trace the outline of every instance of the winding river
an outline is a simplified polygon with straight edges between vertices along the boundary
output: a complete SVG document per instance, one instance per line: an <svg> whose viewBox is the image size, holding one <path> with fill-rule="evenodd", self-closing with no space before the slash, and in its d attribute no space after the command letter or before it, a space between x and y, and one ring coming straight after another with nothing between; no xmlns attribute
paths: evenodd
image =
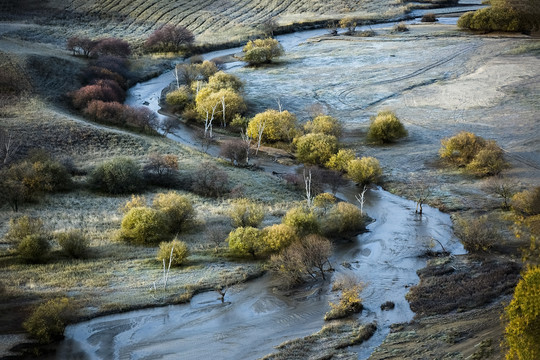
<svg viewBox="0 0 540 360"><path fill-rule="evenodd" d="M66 339L59 345L57 359L256 359L273 352L275 346L285 341L315 333L323 326L323 316L329 310L328 301L335 301L336 294L330 291L328 282L315 284L286 295L275 291L269 274L249 282L235 286L227 292L224 303L218 300L215 291L196 295L189 304L147 309L101 317L69 326L65 333ZM410 321L414 315L405 299L408 288L418 282L416 271L425 266L426 259L420 256L426 251L431 238L436 238L450 253L459 254L466 252L453 234L450 216L426 205L422 216L415 214L415 203L377 188L369 191L364 209L375 221L368 226L369 231L358 236L351 242L337 245L331 261L337 273L351 273L367 285L361 294L365 308L358 318L364 322L377 322L378 330L372 338L351 350L359 353L359 359L367 359L388 333L391 324ZM161 90L173 80L172 73L168 72L159 77L133 87L126 103L139 106L146 101L154 111L160 110L158 103ZM280 40L287 49L311 37L324 34L327 30L314 30L281 36ZM358 189L351 185L340 189L337 196L354 204ZM182 143L193 146L195 142L190 132L181 132L171 137ZM205 59L237 52L239 48L205 54ZM380 304L393 300L395 308L389 311L380 311Z"/></svg>

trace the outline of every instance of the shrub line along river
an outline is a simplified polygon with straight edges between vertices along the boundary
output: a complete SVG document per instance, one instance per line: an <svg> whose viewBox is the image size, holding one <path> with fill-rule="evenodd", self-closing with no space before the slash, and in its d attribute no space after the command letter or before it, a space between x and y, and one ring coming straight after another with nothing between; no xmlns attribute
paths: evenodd
<svg viewBox="0 0 540 360"><path fill-rule="evenodd" d="M68 326L65 333L66 339L59 345L57 359L255 359L273 352L275 346L285 341L306 336L319 331L324 324L323 317L329 308L328 301L335 301L337 294L330 291L329 282L312 284L286 296L274 290L269 273L262 277L230 288L222 304L215 292L204 293L194 296L190 303L134 311L95 318L91 320ZM426 205L423 216L415 214L415 203L377 188L369 191L364 209L375 221L368 226L369 231L358 236L351 242L337 245L331 261L338 274L353 274L366 285L361 295L365 309L357 317L364 323L376 321L378 329L373 338L351 349L359 354L359 359L366 359L388 334L392 323L409 322L414 316L405 297L409 287L419 282L415 271L425 266L426 260L421 256L428 248L431 239L436 238L452 255L466 252L453 234L450 216ZM126 103L136 105L147 102L152 110L158 111L161 92L173 79L172 72L167 73L130 89ZM327 30L314 30L284 35L279 38L287 51L311 37L324 34ZM353 184L339 189L338 197L354 204L358 190ZM191 146L195 145L194 139L181 131L171 138ZM205 54L206 59L237 52L241 49L230 49ZM394 301L395 309L383 312L379 306L386 301Z"/></svg>

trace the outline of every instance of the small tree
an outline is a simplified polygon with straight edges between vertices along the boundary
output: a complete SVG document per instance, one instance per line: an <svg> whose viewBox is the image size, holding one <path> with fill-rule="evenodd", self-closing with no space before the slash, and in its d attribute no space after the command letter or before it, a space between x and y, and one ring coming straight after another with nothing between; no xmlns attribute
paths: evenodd
<svg viewBox="0 0 540 360"><path fill-rule="evenodd" d="M176 176L178 173L178 156L171 154L150 153L148 156L147 163L144 165L143 170L144 178L149 182L158 185L170 185L174 184Z"/></svg>
<svg viewBox="0 0 540 360"><path fill-rule="evenodd" d="M510 210L510 201L512 197L516 192L517 186L516 182L507 178L501 177L494 177L489 179L485 186L485 189L501 198L503 200L503 204L501 206L503 210Z"/></svg>
<svg viewBox="0 0 540 360"><path fill-rule="evenodd" d="M159 243L159 242L170 239L169 220L165 214L155 209L144 207L136 207L138 208L133 208L126 214L122 220L119 237L121 240L139 245L146 245Z"/></svg>
<svg viewBox="0 0 540 360"><path fill-rule="evenodd" d="M206 196L217 197L225 195L229 190L229 182L227 173L212 163L203 162L192 177L192 189L195 193Z"/></svg>
<svg viewBox="0 0 540 360"><path fill-rule="evenodd" d="M233 165L237 165L241 163L247 162L248 157L249 153L249 148L245 147L249 145L245 141L239 140L227 140L222 143L220 151L220 156L224 157L229 159Z"/></svg>
<svg viewBox="0 0 540 360"><path fill-rule="evenodd" d="M162 193L156 195L153 201L153 208L164 214L167 218L169 226L168 227L173 234L180 232L185 231L190 224L195 219L196 214L191 201L185 196L178 194L173 191L164 194Z"/></svg>
<svg viewBox="0 0 540 360"><path fill-rule="evenodd" d="M323 165L327 163L332 156L338 152L338 142L336 137L331 135L327 135L320 133L311 133L295 139L295 143L297 151L296 152L297 159L304 164L313 165Z"/></svg>
<svg viewBox="0 0 540 360"><path fill-rule="evenodd" d="M18 140L13 132L0 128L0 168L7 165L13 161L19 151L22 144L20 140Z"/></svg>
<svg viewBox="0 0 540 360"><path fill-rule="evenodd" d="M351 17L347 17L340 20L339 25L342 29L343 28L347 29L347 34L354 34L356 29L357 23L356 19L355 19Z"/></svg>
<svg viewBox="0 0 540 360"><path fill-rule="evenodd" d="M295 115L287 111L287 110L280 112L276 110L269 110L258 114L252 119L250 121L247 129L247 133L251 138L255 139L259 138L259 133L261 133L261 141L273 143L271 142L285 141L290 142L296 133L296 128L297 120ZM259 131L262 123L264 123L263 132Z"/></svg>
<svg viewBox="0 0 540 360"><path fill-rule="evenodd" d="M167 264L170 260L172 266L179 266L183 264L186 260L189 255L189 251L188 247L185 242L178 240L176 238L169 242L161 242L158 249L156 258L161 264L164 259Z"/></svg>
<svg viewBox="0 0 540 360"><path fill-rule="evenodd" d="M361 185L367 185L371 183L378 183L382 175L382 170L378 160L372 157L362 157L362 158L349 161L347 168L347 173L350 178L357 183Z"/></svg>
<svg viewBox="0 0 540 360"><path fill-rule="evenodd" d="M253 227L239 227L231 232L226 240L229 245L229 249L234 253L241 256L246 256L250 255L254 258L267 253L268 249L266 245L262 240L262 234L260 230Z"/></svg>
<svg viewBox="0 0 540 360"><path fill-rule="evenodd" d="M114 38L99 39L92 51L101 56L117 56L122 58L127 57L131 54L131 47L127 41L120 39Z"/></svg>
<svg viewBox="0 0 540 360"><path fill-rule="evenodd" d="M145 48L151 51L174 51L174 52L182 50L184 47L192 44L194 40L194 36L192 32L186 28L180 25L175 26L173 25L164 25L153 32L147 39L144 44Z"/></svg>
<svg viewBox="0 0 540 360"><path fill-rule="evenodd" d="M397 117L394 112L387 110L383 110L378 113L376 117L371 117L371 122L367 136L369 140L381 143L391 143L403 137L407 136L407 132L403 125Z"/></svg>
<svg viewBox="0 0 540 360"><path fill-rule="evenodd" d="M240 227L258 227L264 219L264 210L262 206L248 199L244 198L240 198L233 201L232 206L229 213L233 227L237 228Z"/></svg>
<svg viewBox="0 0 540 360"><path fill-rule="evenodd" d="M512 197L511 203L512 207L516 212L529 216L537 215L540 214L540 186L517 193Z"/></svg>
<svg viewBox="0 0 540 360"><path fill-rule="evenodd" d="M232 89L221 89L217 91L214 90L209 87L204 87L197 95L195 101L196 105L196 109L202 119L208 119L210 113L217 118L222 117L222 126L226 126L226 124L232 121L236 115L242 115L246 110L246 105L242 96Z"/></svg>
<svg viewBox="0 0 540 360"><path fill-rule="evenodd" d="M275 58L283 55L284 51L282 46L277 39L268 38L266 39L258 39L251 41L249 41L243 49L244 55L244 60L248 62L251 65L258 65L262 64L269 63Z"/></svg>
<svg viewBox="0 0 540 360"><path fill-rule="evenodd" d="M70 37L67 41L66 48L72 52L74 56L77 55L81 55L87 57L92 56L92 53L97 44L97 41L94 41L88 38L80 37Z"/></svg>

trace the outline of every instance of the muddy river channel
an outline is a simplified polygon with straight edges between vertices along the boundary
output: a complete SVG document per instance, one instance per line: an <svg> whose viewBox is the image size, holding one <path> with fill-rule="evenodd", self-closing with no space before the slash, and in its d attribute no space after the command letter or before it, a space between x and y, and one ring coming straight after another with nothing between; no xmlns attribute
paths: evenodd
<svg viewBox="0 0 540 360"><path fill-rule="evenodd" d="M323 316L329 309L328 301L336 301L337 294L330 291L330 282L312 284L288 294L275 290L269 274L229 289L222 304L215 291L196 295L189 304L154 308L101 317L66 328L66 338L58 350L57 359L256 359L273 352L275 346L285 341L315 333L324 325ZM477 44L472 41L464 44L457 39L447 41L412 69L408 60L419 50L412 45L399 39L377 41L373 39L354 46L357 56L353 59L345 54L339 44L334 43L324 47L328 53L321 55L317 43L305 42L308 38L325 34L325 29L288 35L281 39L288 53L285 66L269 68L253 75L257 70L243 68L240 63L229 64L229 68L246 82L246 98L262 111L267 107L275 107L274 91L288 94L282 101L287 109L298 113L315 100L329 107L330 114L351 122L367 120L360 113L377 102L392 98L397 91L457 75L450 69L439 67L448 63L461 65L461 56L471 51ZM351 350L359 353L359 359L367 359L388 333L391 324L410 321L414 315L405 298L408 288L418 282L416 271L425 266L426 259L422 256L434 238L453 254L461 254L465 251L453 234L450 216L426 205L422 216L415 214L415 203L377 188L368 191L364 209L374 221L368 226L368 230L350 242L337 244L331 261L337 273L352 273L366 285L361 295L365 308L357 317L364 323L376 321L378 330L371 339ZM173 80L171 72L131 89L127 103L139 105L146 101L155 111L161 90ZM332 64L329 59L347 69L347 62L359 75L355 77L346 72L340 77L325 78L323 70ZM336 196L355 204L358 187L351 185L341 189ZM190 134L180 132L174 139L189 145L194 145ZM395 309L381 312L380 304L393 300ZM207 54L209 58L231 53L230 51ZM314 73L319 74L317 79L310 81L306 79ZM430 40L435 45L442 40L435 38ZM291 77L298 81L286 83ZM377 66L386 61L386 66Z"/></svg>

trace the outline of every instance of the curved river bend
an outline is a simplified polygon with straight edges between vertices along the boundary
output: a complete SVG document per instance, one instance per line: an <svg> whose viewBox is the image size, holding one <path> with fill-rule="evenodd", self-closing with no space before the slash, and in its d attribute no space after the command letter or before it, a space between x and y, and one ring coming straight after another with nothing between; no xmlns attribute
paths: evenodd
<svg viewBox="0 0 540 360"><path fill-rule="evenodd" d="M328 282L299 290L288 296L273 290L270 274L234 287L227 292L225 303L221 303L214 292L199 294L188 304L147 309L96 318L92 320L68 326L65 333L66 339L58 346L57 359L255 359L273 352L275 346L285 341L315 333L324 325L323 316L329 310L328 301L335 301L336 294L330 292ZM351 273L367 285L361 294L365 310L357 316L364 322L376 321L378 326L376 334L366 342L351 349L359 353L359 359L367 359L375 348L385 339L391 324L410 321L414 315L405 299L408 288L418 282L416 271L425 266L425 259L419 257L427 248L430 239L435 238L454 254L465 253L463 247L453 235L450 216L426 205L422 217L414 213L415 203L391 194L379 188L368 192L364 209L375 221L368 226L368 231L349 243L338 245L331 260L337 273ZM168 73L130 89L127 104L140 105L147 100L153 110L159 110L158 103L161 90L172 81L172 73ZM315 30L282 36L280 40L288 49L310 37L322 34L326 30ZM357 187L349 186L340 190L337 196L354 204ZM380 305L386 301L393 301L396 306L392 311L380 311ZM188 135L182 133L172 137L178 141L193 145ZM228 50L206 54L207 59L239 50Z"/></svg>

